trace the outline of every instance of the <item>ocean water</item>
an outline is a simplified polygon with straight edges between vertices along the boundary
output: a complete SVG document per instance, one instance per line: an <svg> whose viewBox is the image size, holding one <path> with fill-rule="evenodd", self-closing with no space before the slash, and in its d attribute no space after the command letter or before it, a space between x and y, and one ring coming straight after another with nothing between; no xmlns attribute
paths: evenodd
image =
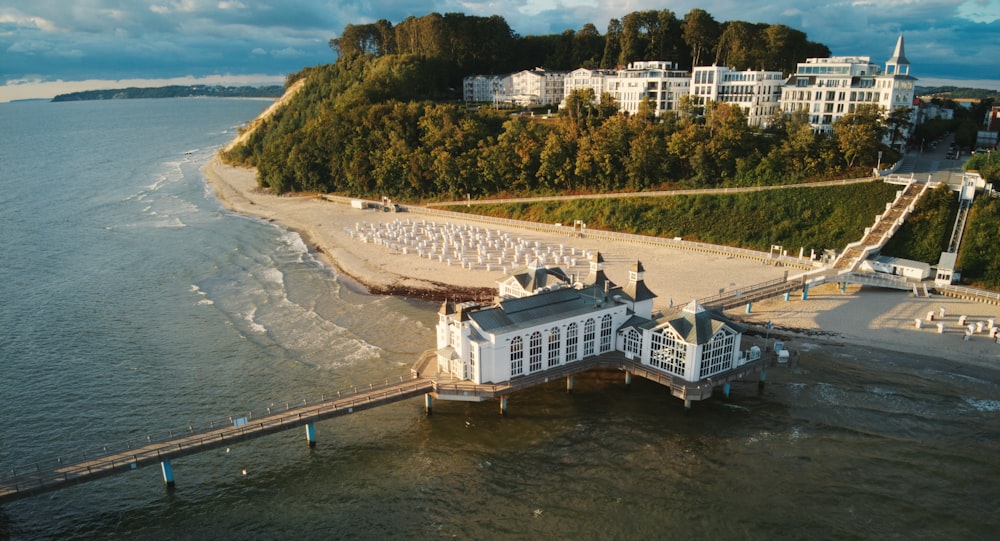
<svg viewBox="0 0 1000 541"><path fill-rule="evenodd" d="M317 424L318 445L310 449L298 429L174 461L176 489L164 488L158 468L147 468L4 505L0 510L0 539L538 539L730 538L751 539L990 539L1000 527L1000 371L859 348L799 344L800 365L771 369L763 392L753 383L735 386L732 398L697 403L689 414L663 388L636 378L626 391L620 373L593 373L578 377L572 395L558 382L511 396L508 416L499 417L496 404L437 402L431 417L416 399ZM96 102L0 104L0 441L0 468L8 469L166 430L405 376L421 351L433 347L437 305L361 293L318 260L297 235L280 226L224 211L205 186L199 167L268 103L254 100L169 99Z"/></svg>

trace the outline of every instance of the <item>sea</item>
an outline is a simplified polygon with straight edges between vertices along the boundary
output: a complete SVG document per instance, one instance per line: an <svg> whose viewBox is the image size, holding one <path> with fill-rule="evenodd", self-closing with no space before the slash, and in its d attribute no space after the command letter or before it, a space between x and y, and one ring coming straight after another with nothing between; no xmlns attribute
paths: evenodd
<svg viewBox="0 0 1000 541"><path fill-rule="evenodd" d="M0 506L0 540L329 539L995 539L1000 527L1000 372L987 366L811 341L807 336L788 343L800 353L797 365L771 367L763 389L755 381L734 385L731 396L696 403L689 412L665 388L636 377L628 388L620 372L595 372L578 376L571 394L561 380L515 394L502 417L497 403L435 402L431 416L417 398L318 423L316 447L308 447L303 430L294 430L174 460L175 488L165 488L159 468L148 467ZM367 294L330 268L298 235L279 224L227 212L206 185L200 168L270 103L258 100L191 98L183 99L0 103L0 473L168 431L405 377L421 352L435 346L436 303Z"/></svg>

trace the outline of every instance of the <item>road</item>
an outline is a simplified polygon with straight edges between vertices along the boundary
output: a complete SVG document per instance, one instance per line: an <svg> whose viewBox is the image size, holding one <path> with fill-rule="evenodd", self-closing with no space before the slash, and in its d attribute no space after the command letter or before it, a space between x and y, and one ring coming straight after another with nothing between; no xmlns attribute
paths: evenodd
<svg viewBox="0 0 1000 541"><path fill-rule="evenodd" d="M930 176L932 182L941 182L946 183L953 187L960 187L963 175L962 166L969 157L967 153L957 159L946 159L946 154L953 139L953 134L944 137L933 150L927 142L922 153L918 150L907 153L902 163L895 173L896 175L905 176L912 174L917 180L925 180Z"/></svg>

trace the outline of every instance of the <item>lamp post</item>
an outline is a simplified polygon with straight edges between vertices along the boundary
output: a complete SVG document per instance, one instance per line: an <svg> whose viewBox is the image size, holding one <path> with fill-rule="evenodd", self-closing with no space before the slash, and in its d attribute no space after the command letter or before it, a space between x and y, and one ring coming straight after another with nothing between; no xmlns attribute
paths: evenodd
<svg viewBox="0 0 1000 541"><path fill-rule="evenodd" d="M876 170L880 172L880 165L883 152L882 151L878 151L878 158Z"/></svg>

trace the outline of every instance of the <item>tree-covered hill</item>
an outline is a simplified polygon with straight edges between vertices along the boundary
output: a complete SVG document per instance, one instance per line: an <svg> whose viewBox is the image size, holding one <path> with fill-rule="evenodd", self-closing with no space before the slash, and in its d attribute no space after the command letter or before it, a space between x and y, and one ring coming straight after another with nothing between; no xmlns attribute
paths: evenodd
<svg viewBox="0 0 1000 541"><path fill-rule="evenodd" d="M572 70L580 67L611 68L642 60L668 60L678 63L682 69L711 64L725 65L738 70L753 69L780 70L789 75L804 58L829 56L830 51L825 45L809 41L805 33L783 25L737 21L718 22L705 10L693 9L681 19L670 9L631 12L619 19L610 20L604 35L590 22L578 30L568 29L558 35L518 36L501 16L479 17L456 13L432 13L418 18L412 16L395 25L384 19L368 24L348 24L339 37L329 41L340 58L361 55L383 56L412 54L439 59L453 68L456 84L465 75L505 73L538 67L556 70Z"/></svg>
<svg viewBox="0 0 1000 541"><path fill-rule="evenodd" d="M260 184L278 191L315 191L411 200L506 194L629 191L671 187L699 187L774 184L867 173L877 160L881 130L878 111L862 108L843 119L832 136L814 135L803 115L775 117L768 132L748 127L742 108L721 103L700 107L686 100L678 112L655 118L647 111L631 116L619 115L607 96L572 95L568 107L552 120L464 105L448 99L457 95L453 79L472 70L510 69L514 61L542 60L559 51L558 41L534 40L513 35L502 18L434 14L393 25L383 21L367 25L350 25L332 44L341 54L334 64L309 68L289 77L289 83L306 78L306 87L241 145L227 153L226 160L258 167ZM621 31L610 32L602 44L616 63L697 51L706 57L738 54L746 61L772 68L772 63L794 62L811 47L801 32L747 23L715 24L708 14L695 10L682 20L664 10L627 14ZM663 44L668 26L686 37L668 47ZM535 56L517 57L531 41ZM589 55L572 47L566 58Z"/></svg>
<svg viewBox="0 0 1000 541"><path fill-rule="evenodd" d="M924 87L917 86L915 89L918 96L930 97L955 100L962 99L968 99L1000 101L1000 91L995 90L952 86Z"/></svg>
<svg viewBox="0 0 1000 541"><path fill-rule="evenodd" d="M234 97L277 98L283 93L283 89L280 85L264 86L244 86L194 85L171 85L167 86L146 88L131 87L119 89L97 90L83 91L56 95L51 101L56 102L94 100L190 97Z"/></svg>

